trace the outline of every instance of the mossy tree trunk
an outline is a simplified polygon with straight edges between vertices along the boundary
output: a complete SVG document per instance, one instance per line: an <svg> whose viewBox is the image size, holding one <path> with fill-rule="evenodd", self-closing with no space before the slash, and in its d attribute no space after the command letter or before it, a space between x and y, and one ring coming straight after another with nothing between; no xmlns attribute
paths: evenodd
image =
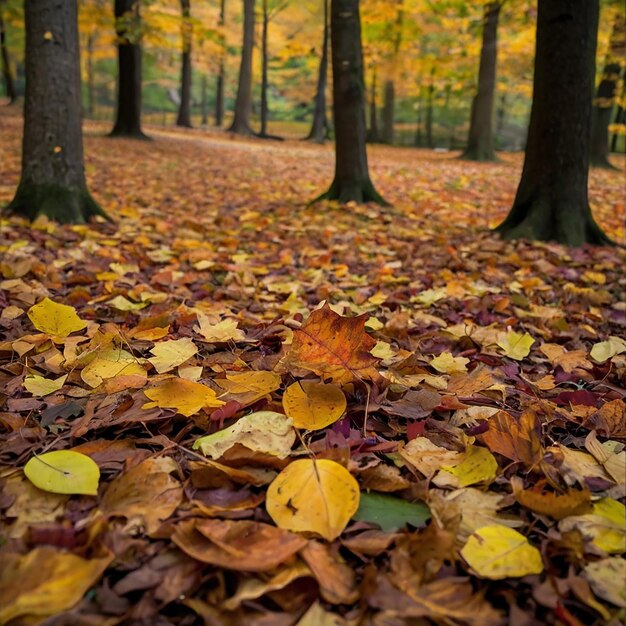
<svg viewBox="0 0 626 626"><path fill-rule="evenodd" d="M523 172L513 207L505 220L496 230L504 237L558 242L571 246L611 243L593 219L589 206L587 189L588 177L592 98L594 81L599 5L598 0L539 0L538 9L533 100Z"/></svg>
<svg viewBox="0 0 626 626"><path fill-rule="evenodd" d="M21 179L14 198L8 207L8 212L33 220L42 214L61 223L85 223L95 215L107 217L88 192L84 173L80 91L80 69L77 18L77 0L29 0L25 5L26 53L26 85L24 109L24 125Z"/></svg>
<svg viewBox="0 0 626 626"><path fill-rule="evenodd" d="M246 135L254 134L250 127L250 120L252 105L252 63L254 42L255 20L255 0L243 0L244 10L243 35L243 41L237 93L235 105L234 118L229 130L234 133Z"/></svg>
<svg viewBox="0 0 626 626"><path fill-rule="evenodd" d="M177 126L190 128L192 126L191 119L191 101L192 69L191 58L193 31L193 25L191 21L190 0L180 0L182 17L181 30L182 48L181 59L181 78L180 101L176 124Z"/></svg>
<svg viewBox="0 0 626 626"><path fill-rule="evenodd" d="M609 45L609 50L606 57L601 80L597 88L593 109L591 147L590 161L592 166L612 169L613 165L609 161L609 127L617 93L621 69L621 62L626 52L626 26L623 15L618 15L613 25Z"/></svg>
<svg viewBox="0 0 626 626"><path fill-rule="evenodd" d="M365 102L359 0L331 0L331 35L332 49L334 124L336 140L335 145L335 176L329 190L318 199L336 199L343 203L352 201L360 203L367 202L375 202L383 205L387 204L375 189L370 179L366 151L366 133Z"/></svg>
<svg viewBox="0 0 626 626"><path fill-rule="evenodd" d="M497 59L497 32L501 1L487 3L484 8L482 43L479 67L478 89L472 103L469 135L467 147L462 156L466 159L480 161L492 161L496 159L493 134L493 109L495 90Z"/></svg>
<svg viewBox="0 0 626 626"><path fill-rule="evenodd" d="M109 135L146 139L146 135L142 132L141 125L142 56L142 51L140 43L141 30L139 9L141 0L115 0L114 9L118 54L117 105L115 126Z"/></svg>
<svg viewBox="0 0 626 626"><path fill-rule="evenodd" d="M10 62L8 47L6 41L6 31L0 5L0 51L2 66L2 72L5 89L10 105L16 101L17 97L13 75Z"/></svg>
<svg viewBox="0 0 626 626"><path fill-rule="evenodd" d="M328 70L329 25L328 4L328 0L323 0L324 6L324 22L322 48L314 105L313 120L311 129L306 139L318 143L323 143L328 136L328 122L326 108L326 94Z"/></svg>

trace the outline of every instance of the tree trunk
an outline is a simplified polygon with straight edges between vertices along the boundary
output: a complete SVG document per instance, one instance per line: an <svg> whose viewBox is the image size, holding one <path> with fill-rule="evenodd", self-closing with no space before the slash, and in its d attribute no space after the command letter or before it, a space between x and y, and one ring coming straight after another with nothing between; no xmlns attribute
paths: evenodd
<svg viewBox="0 0 626 626"><path fill-rule="evenodd" d="M95 95L94 74L93 57L95 37L94 33L89 33L86 46L87 52L86 68L87 82L87 111L89 118L93 119L95 115Z"/></svg>
<svg viewBox="0 0 626 626"><path fill-rule="evenodd" d="M176 124L178 126L191 128L191 93L192 77L191 54L193 31L193 25L190 19L190 0L180 0L182 16L181 33L182 36L181 79L180 104Z"/></svg>
<svg viewBox="0 0 626 626"><path fill-rule="evenodd" d="M416 129L414 141L414 146L418 148L422 146L422 107L421 88L420 93L418 97L416 114L417 112L416 123Z"/></svg>
<svg viewBox="0 0 626 626"><path fill-rule="evenodd" d="M384 92L383 119L383 125L382 142L391 145L394 141L395 101L395 80L397 71L398 59L402 37L402 29L404 17L403 4L404 0L396 0L397 8L396 18L391 35L392 43L393 41L391 58L389 59L388 78L385 83Z"/></svg>
<svg viewBox="0 0 626 626"><path fill-rule="evenodd" d="M268 37L269 19L268 0L262 0L263 19L262 24L262 40L261 44L262 62L261 100L260 121L260 129L259 136L263 137L267 137L268 114L269 113L268 100L268 65L269 61L268 54Z"/></svg>
<svg viewBox="0 0 626 626"><path fill-rule="evenodd" d="M433 110L434 104L434 97L435 87L434 83L435 69L433 66L430 73L430 81L428 86L427 97L426 122L426 141L428 149L433 149L434 145L433 134L433 126L434 114Z"/></svg>
<svg viewBox="0 0 626 626"><path fill-rule="evenodd" d="M623 85L621 98L619 102L616 114L614 123L619 125L626 123L626 118L624 106L624 102L626 101L626 72L623 76ZM611 152L617 152L617 145L619 137L619 133L614 132L611 141Z"/></svg>
<svg viewBox="0 0 626 626"><path fill-rule="evenodd" d="M225 72L226 42L224 34L225 18L225 0L221 0L220 5L220 16L219 20L220 32L220 40L221 46L216 88L215 119L215 125L220 128L223 124L224 110L224 94Z"/></svg>
<svg viewBox="0 0 626 626"><path fill-rule="evenodd" d="M378 125L377 92L377 74L375 66L372 72L372 79L371 94L369 102L370 107L369 116L369 130L368 128L366 139L368 143L380 143L380 137Z"/></svg>
<svg viewBox="0 0 626 626"><path fill-rule="evenodd" d="M587 191L592 100L594 81L599 5L599 0L539 0L538 9L533 99L524 166L514 204L507 218L496 230L508 239L519 238L547 241L556 241L573 247L586 243L609 244L610 240L594 221L590 210Z"/></svg>
<svg viewBox="0 0 626 626"><path fill-rule="evenodd" d="M139 40L139 14L140 0L115 0L114 9L116 24L118 55L117 108L116 121L110 136L121 136L147 139L141 128L142 49Z"/></svg>
<svg viewBox="0 0 626 626"><path fill-rule="evenodd" d="M623 16L618 16L614 23L610 37L609 50L606 57L601 80L596 91L592 116L592 128L590 162L592 166L613 169L612 165L609 161L609 126L617 92L621 69L621 60L624 56L625 49L626 27Z"/></svg>
<svg viewBox="0 0 626 626"><path fill-rule="evenodd" d="M503 135L507 101L507 93L501 93L500 100L496 116L497 120L496 127L496 135L497 141L499 141L502 146L503 140L502 134Z"/></svg>
<svg viewBox="0 0 626 626"><path fill-rule="evenodd" d="M322 52L320 62L316 92L314 106L313 120L311 129L306 139L318 143L323 143L328 136L328 123L326 111L326 95L328 68L328 53L329 31L328 0L323 0L324 6L324 22Z"/></svg>
<svg viewBox="0 0 626 626"><path fill-rule="evenodd" d="M17 98L13 75L11 68L8 49L6 41L6 34L3 17L0 10L0 51L2 63L2 72L6 94L9 100L9 104L13 104Z"/></svg>
<svg viewBox="0 0 626 626"><path fill-rule="evenodd" d="M375 189L370 179L367 160L365 106L359 0L331 0L331 32L332 50L334 121L336 139L335 146L335 177L328 191L317 199L336 199L343 203L352 201L360 203L372 201L384 205L388 205Z"/></svg>
<svg viewBox="0 0 626 626"><path fill-rule="evenodd" d="M84 223L96 215L106 216L90 195L85 180L81 123L80 70L77 17L77 0L29 0L25 4L26 56L26 87L24 109L24 123L21 179L14 198L6 210L31 220L43 215L63 223Z"/></svg>
<svg viewBox="0 0 626 626"><path fill-rule="evenodd" d="M208 124L208 83L206 75L202 74L201 93L201 126L206 127Z"/></svg>
<svg viewBox="0 0 626 626"><path fill-rule="evenodd" d="M254 42L255 18L255 0L243 0L244 8L243 42L237 94L233 121L229 131L239 134L248 135L253 134L250 125L250 119L252 104L252 61Z"/></svg>
<svg viewBox="0 0 626 626"><path fill-rule="evenodd" d="M482 43L479 68L478 88L477 93L472 103L470 127L467 147L462 157L466 159L481 161L492 161L496 159L493 136L493 108L495 89L497 57L497 31L499 14L501 7L501 1L485 4L484 13Z"/></svg>

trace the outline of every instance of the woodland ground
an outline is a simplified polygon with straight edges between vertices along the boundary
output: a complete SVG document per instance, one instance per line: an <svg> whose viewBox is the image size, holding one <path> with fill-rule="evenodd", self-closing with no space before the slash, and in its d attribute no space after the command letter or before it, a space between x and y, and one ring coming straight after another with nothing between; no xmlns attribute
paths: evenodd
<svg viewBox="0 0 626 626"><path fill-rule="evenodd" d="M553 243L503 242L488 232L512 206L523 155L503 153L498 164L472 164L446 153L372 146L369 150L372 180L394 207L306 205L331 183L333 146L234 138L224 132L147 127L151 142L106 139L108 125L87 122L85 128L86 169L90 191L117 223L60 227L40 219L33 227L13 218L1 221L0 247L0 624L280 626L470 624L618 624L624 615L626 408L626 251L616 248L568 250ZM285 460L237 447L209 462L191 448L198 438L256 410L282 411L284 391L296 380L340 379L348 408L336 423L305 437L313 453L347 467L365 492L389 494L381 532L365 510L332 542L277 530L265 509L267 486L290 459L307 456L298 444ZM101 470L99 496L56 496L32 487L20 469L34 454L74 447L95 459ZM616 241L625 241L624 171L591 171L590 198L595 217ZM19 178L21 120L3 110L0 114L0 205L10 200ZM229 403L189 411L174 393L149 407L145 393L182 377L201 382ZM24 314L45 297L73 307L87 326L66 337ZM312 335L326 357L295 350L293 342ZM324 299L345 319L323 308L318 326L299 326ZM418 509L402 510L399 501L427 504L433 519L425 526ZM343 506L329 497L321 508ZM154 358L167 343L169 356Z"/></svg>

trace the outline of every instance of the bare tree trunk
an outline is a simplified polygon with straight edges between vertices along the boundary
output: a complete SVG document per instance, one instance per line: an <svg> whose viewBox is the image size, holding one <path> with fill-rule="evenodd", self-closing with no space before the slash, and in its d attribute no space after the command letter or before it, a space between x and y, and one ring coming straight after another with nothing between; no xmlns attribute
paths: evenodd
<svg viewBox="0 0 626 626"><path fill-rule="evenodd" d="M110 136L121 136L147 139L146 135L141 131L141 114L142 52L139 40L140 0L115 0L114 9L116 24L118 55L117 109L116 122Z"/></svg>
<svg viewBox="0 0 626 626"><path fill-rule="evenodd" d="M89 33L87 40L86 50L87 50L86 68L87 80L87 111L89 118L93 119L95 115L95 89L93 57L95 38L96 38L94 33Z"/></svg>
<svg viewBox="0 0 626 626"><path fill-rule="evenodd" d="M9 100L9 104L13 104L17 98L13 75L11 68L8 47L6 41L6 34L3 17L0 10L0 51L2 63L2 73L5 86L6 94Z"/></svg>
<svg viewBox="0 0 626 626"><path fill-rule="evenodd" d="M223 124L224 110L224 94L225 72L226 44L225 37L223 31L225 24L225 0L220 0L220 16L219 20L220 32L220 40L221 46L219 64L219 68L217 78L215 112L215 125L220 128Z"/></svg>
<svg viewBox="0 0 626 626"><path fill-rule="evenodd" d="M191 128L191 95L192 77L191 54L193 34L193 25L190 19L190 0L180 0L182 16L181 33L182 37L181 76L180 104L176 124L178 126Z"/></svg>
<svg viewBox="0 0 626 626"><path fill-rule="evenodd" d="M497 30L501 1L486 3L484 10L483 31L478 83L478 91L472 103L470 128L467 147L462 157L466 159L481 161L492 161L496 159L493 136L493 108L495 89L497 58Z"/></svg>
<svg viewBox="0 0 626 626"><path fill-rule="evenodd" d="M496 137L501 143L503 139L502 136L504 128L504 124L506 112L507 98L507 93L502 93L501 95L496 117L497 117L496 130Z"/></svg>
<svg viewBox="0 0 626 626"><path fill-rule="evenodd" d="M326 95L328 68L329 19L328 0L323 0L324 6L324 22L322 52L320 62L314 106L313 120L311 129L306 139L318 143L323 143L328 136L328 123L326 109Z"/></svg>
<svg viewBox="0 0 626 626"><path fill-rule="evenodd" d="M395 88L396 70L402 37L402 29L404 17L403 4L404 0L396 0L397 8L396 20L393 29L392 37L393 45L392 54L389 61L388 78L385 83L384 92L382 142L391 145L394 141L395 103Z"/></svg>
<svg viewBox="0 0 626 626"><path fill-rule="evenodd" d="M77 0L29 0L25 4L26 56L26 87L24 109L24 124L21 180L14 198L6 210L31 220L43 215L63 223L85 223L93 216L105 214L89 194L85 180L81 121L80 72L77 15Z"/></svg>
<svg viewBox="0 0 626 626"><path fill-rule="evenodd" d="M359 0L331 0L331 29L333 80L334 123L336 139L335 150L335 177L328 191L317 199L336 199L343 203L352 201L360 203L371 202L387 205L386 201L376 191L370 179L367 160L366 147L365 96L359 6Z"/></svg>
<svg viewBox="0 0 626 626"><path fill-rule="evenodd" d="M626 71L623 75L623 86L621 98L619 102L614 122L617 124L623 124L626 122L626 118L624 106L624 102L626 101ZM611 144L611 152L616 152L619 135L617 132L614 132L612 137Z"/></svg>
<svg viewBox="0 0 626 626"><path fill-rule="evenodd" d="M201 92L201 126L208 126L208 84L207 78L205 74L202 75Z"/></svg>
<svg viewBox="0 0 626 626"><path fill-rule="evenodd" d="M435 87L434 83L435 69L433 66L430 73L430 81L428 86L427 95L426 124L426 140L427 146L430 150L434 147L433 132L433 127L434 113L433 109L434 105L434 97Z"/></svg>
<svg viewBox="0 0 626 626"><path fill-rule="evenodd" d="M573 247L588 243L605 245L611 243L593 219L589 205L587 192L592 100L594 82L599 6L599 0L539 0L538 9L533 99L524 167L514 204L507 218L496 230L508 239L519 238L547 241L556 241Z"/></svg>
<svg viewBox="0 0 626 626"><path fill-rule="evenodd" d="M366 138L367 142L372 143L377 143L380 141L380 137L378 123L377 92L377 72L375 66L372 71L372 82L369 103L369 127Z"/></svg>
<svg viewBox="0 0 626 626"><path fill-rule="evenodd" d="M610 38L609 50L606 57L601 80L597 88L592 117L592 129L590 162L592 166L613 169L612 165L609 161L609 128L613 107L616 99L621 69L621 62L626 52L625 42L626 38L626 26L623 15L619 15L614 22Z"/></svg>
<svg viewBox="0 0 626 626"><path fill-rule="evenodd" d="M262 62L261 102L260 119L260 129L259 136L263 137L267 137L267 129L269 108L268 105L268 39L269 17L268 0L262 0L263 19L262 22L262 40L261 44Z"/></svg>
<svg viewBox="0 0 626 626"><path fill-rule="evenodd" d="M237 94L234 115L234 119L229 130L238 134L249 135L253 133L250 127L250 119L252 104L252 60L254 43L255 13L255 0L243 0L244 8L243 42Z"/></svg>

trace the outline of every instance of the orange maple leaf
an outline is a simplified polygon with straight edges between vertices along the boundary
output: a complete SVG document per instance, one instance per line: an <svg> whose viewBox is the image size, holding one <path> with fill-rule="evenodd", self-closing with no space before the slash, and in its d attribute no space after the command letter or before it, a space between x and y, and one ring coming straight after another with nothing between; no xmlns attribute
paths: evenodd
<svg viewBox="0 0 626 626"><path fill-rule="evenodd" d="M377 377L378 373L374 366L380 361L369 352L377 342L365 332L365 325L368 315L364 314L357 317L344 317L335 313L326 302L321 308L313 311L301 328L295 331L291 348L282 360L281 365L286 368L299 368L309 370L326 379L332 379L335 383L342 384L366 378L371 380Z"/></svg>

